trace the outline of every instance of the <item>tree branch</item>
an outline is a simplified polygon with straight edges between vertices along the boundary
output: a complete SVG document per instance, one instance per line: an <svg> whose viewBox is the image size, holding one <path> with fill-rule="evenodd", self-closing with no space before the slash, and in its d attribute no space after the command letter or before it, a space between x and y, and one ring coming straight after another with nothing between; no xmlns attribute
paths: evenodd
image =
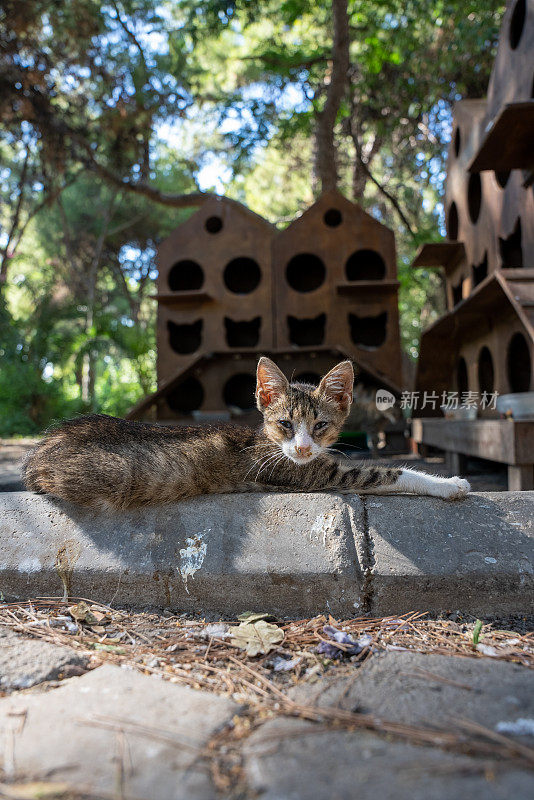
<svg viewBox="0 0 534 800"><path fill-rule="evenodd" d="M371 172L367 163L363 158L360 145L357 134L354 130L351 117L349 121L349 129L358 161L367 176L380 192L390 203L393 206L407 230L414 240L417 240L417 236L410 222L406 216L397 200L374 176Z"/></svg>

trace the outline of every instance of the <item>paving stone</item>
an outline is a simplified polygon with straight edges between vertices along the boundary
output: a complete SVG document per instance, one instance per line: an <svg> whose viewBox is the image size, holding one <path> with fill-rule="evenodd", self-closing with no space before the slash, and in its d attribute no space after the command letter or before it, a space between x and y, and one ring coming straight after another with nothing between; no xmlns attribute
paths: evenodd
<svg viewBox="0 0 534 800"><path fill-rule="evenodd" d="M318 725L293 719L275 719L264 724L246 741L244 766L250 792L256 792L262 800L409 800L451 800L455 798L483 798L487 800L530 800L534 790L534 773L514 768L499 768L498 761L491 770L483 761L430 748L385 739L366 732L325 731Z"/></svg>
<svg viewBox="0 0 534 800"><path fill-rule="evenodd" d="M77 654L74 650L38 639L33 639L19 634L5 627L0 627L0 690L4 691L27 688L45 681L71 676L81 671L88 664L88 658Z"/></svg>
<svg viewBox="0 0 534 800"><path fill-rule="evenodd" d="M450 727L453 716L468 719L492 729L501 722L514 722L520 718L534 718L534 676L532 671L520 665L486 658L467 658L394 651L382 656L372 656L359 670L356 676L333 678L326 677L314 684L295 687L290 694L295 700L321 706L337 705L347 710L355 710L405 724ZM521 737L521 741L528 742L530 737Z"/></svg>
<svg viewBox="0 0 534 800"><path fill-rule="evenodd" d="M339 800L354 797L364 800L447 800L457 797L483 797L487 800L511 798L526 800L534 793L534 773L511 766L499 768L497 763L489 770L482 760L378 736L368 732L323 731L320 725L289 719L278 719L262 725L248 740L246 748L246 773L251 790L261 793L262 800ZM407 724L454 729L454 716L472 720L494 730L499 723L534 718L533 672L519 665L484 659L466 658L403 652L390 652L383 656L374 656L352 675L326 677L315 683L295 687L289 694L295 701L321 707L334 706L347 710L371 713L379 718ZM520 736L522 744L533 744L530 737Z"/></svg>
<svg viewBox="0 0 534 800"><path fill-rule="evenodd" d="M18 777L30 775L35 778L53 775L54 781L64 781L78 790L108 797L143 798L153 800L214 800L215 792L210 780L207 762L201 758L205 744L236 713L238 706L229 700L107 664L81 677L74 678L47 693L9 695L0 701L0 742L1 752L12 752L11 764L3 764L4 770Z"/></svg>

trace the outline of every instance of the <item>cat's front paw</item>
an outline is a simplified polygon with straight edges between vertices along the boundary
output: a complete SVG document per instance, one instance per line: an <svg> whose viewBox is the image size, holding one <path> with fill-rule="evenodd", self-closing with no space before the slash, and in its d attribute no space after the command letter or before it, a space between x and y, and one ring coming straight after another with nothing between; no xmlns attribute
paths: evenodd
<svg viewBox="0 0 534 800"><path fill-rule="evenodd" d="M464 499L471 490L471 486L467 480L455 476L447 480L443 488L442 498L449 500L459 500Z"/></svg>

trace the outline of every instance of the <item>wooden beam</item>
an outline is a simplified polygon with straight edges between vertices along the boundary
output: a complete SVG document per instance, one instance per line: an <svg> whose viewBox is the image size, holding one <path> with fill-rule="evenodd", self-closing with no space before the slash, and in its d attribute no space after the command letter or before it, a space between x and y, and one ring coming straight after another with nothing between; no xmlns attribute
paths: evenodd
<svg viewBox="0 0 534 800"><path fill-rule="evenodd" d="M487 170L493 170L498 172L516 169L531 170L534 166L534 99L524 102L517 102L506 105L496 117L489 128L475 157L468 168L469 172L479 172Z"/></svg>

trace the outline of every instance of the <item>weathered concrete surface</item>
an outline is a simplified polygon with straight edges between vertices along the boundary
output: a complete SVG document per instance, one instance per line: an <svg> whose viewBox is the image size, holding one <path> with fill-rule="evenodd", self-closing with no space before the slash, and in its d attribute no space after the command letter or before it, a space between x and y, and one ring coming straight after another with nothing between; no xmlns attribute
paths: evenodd
<svg viewBox="0 0 534 800"><path fill-rule="evenodd" d="M533 773L517 769L499 769L498 761L491 770L483 761L426 747L419 747L398 741L391 741L363 732L324 731L321 726L292 719L276 719L266 723L253 733L245 747L245 769L250 791L255 791L264 800L344 800L354 798L361 800L446 800L481 797L485 800L503 800L510 797L516 800L530 800L534 787Z"/></svg>
<svg viewBox="0 0 534 800"><path fill-rule="evenodd" d="M420 497L343 496L334 494L259 494L208 496L170 506L125 513L97 513L27 493L0 494L0 589L6 598L21 599L42 595L61 595L66 582L71 596L83 596L108 603L233 614L250 609L290 616L314 615L328 609L333 615L349 617L367 611L377 615L419 610L434 613L455 609L477 615L528 614L534 611L534 492L472 494L466 501L455 503Z"/></svg>
<svg viewBox="0 0 534 800"><path fill-rule="evenodd" d="M28 493L0 494L0 589L6 597L20 599L42 595L62 595L61 573L69 582L69 594L111 603L233 613L255 608L281 614L312 615L328 606L334 614L353 614L362 604L363 518L363 507L357 497L348 502L336 495L252 494L203 497L171 506L125 513L96 513Z"/></svg>
<svg viewBox="0 0 534 800"><path fill-rule="evenodd" d="M368 498L366 502L370 538L372 542L372 610L375 615L399 614L399 608L433 612L448 609L461 609L475 615L499 615L534 612L534 492L524 492L483 493L470 496L463 502L445 504L438 499L417 497Z"/></svg>
<svg viewBox="0 0 534 800"><path fill-rule="evenodd" d="M49 643L43 640L34 639L20 635L4 627L0 627L0 690L4 691L27 688L45 681L72 676L81 672L88 662L87 657L79 655L69 648Z"/></svg>
<svg viewBox="0 0 534 800"><path fill-rule="evenodd" d="M107 665L78 678L72 678L60 687L47 693L12 695L0 700L0 737L3 754L8 754L2 765L6 778L29 776L36 778L53 775L53 781L64 781L81 793L109 797L140 797L158 800L213 800L215 793L202 752L209 739L231 719L239 708L229 700Z"/></svg>
<svg viewBox="0 0 534 800"><path fill-rule="evenodd" d="M437 748L415 746L398 739L379 737L369 732L325 730L321 725L290 719L277 719L261 725L246 742L245 749L245 768L250 790L258 792L263 800L341 800L356 797L360 800L448 800L458 797L480 797L498 800L508 797L523 800L532 797L534 789L534 773L511 765L445 752ZM491 730L498 730L499 723L534 717L534 697L531 671L522 666L485 659L474 659L403 652L391 652L381 658L373 657L349 677L327 677L315 683L296 686L289 694L296 702L322 707L332 707L373 714L379 719L412 725L459 731L454 716L480 723ZM519 736L517 741L532 746L533 737Z"/></svg>
<svg viewBox="0 0 534 800"><path fill-rule="evenodd" d="M361 666L357 676L326 678L313 684L304 684L293 689L289 695L298 702L312 704L322 707L333 706L375 715L380 718L407 724L454 729L453 717L466 718L493 730L501 723L515 723L520 717L534 719L534 677L532 671L520 665L489 658L467 658L394 651L379 657L374 656ZM521 741L534 745L534 738L521 736Z"/></svg>

